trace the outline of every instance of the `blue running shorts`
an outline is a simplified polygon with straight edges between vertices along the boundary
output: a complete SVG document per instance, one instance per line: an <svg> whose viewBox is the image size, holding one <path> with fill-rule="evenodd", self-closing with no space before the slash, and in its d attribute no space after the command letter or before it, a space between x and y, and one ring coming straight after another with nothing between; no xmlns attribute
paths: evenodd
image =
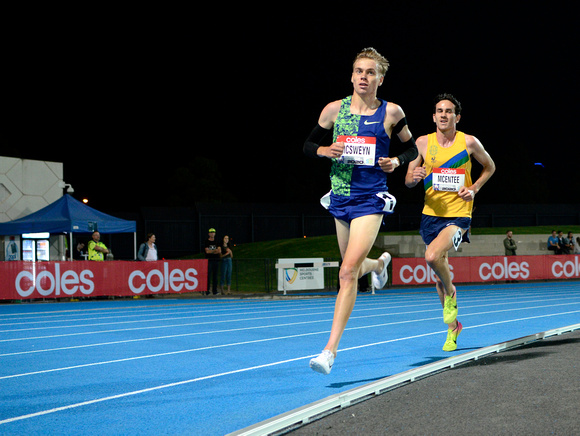
<svg viewBox="0 0 580 436"><path fill-rule="evenodd" d="M393 213L396 202L396 198L387 192L350 197L336 195L331 191L321 199L321 203L331 214L335 218L349 223L356 218L374 214L388 214Z"/></svg>
<svg viewBox="0 0 580 436"><path fill-rule="evenodd" d="M420 226L420 234L425 244L428 245L437 237L442 230L450 225L456 226L466 231L463 235L461 242L470 242L469 237L469 229L471 225L471 218L467 217L457 217L453 218L432 216L423 214Z"/></svg>

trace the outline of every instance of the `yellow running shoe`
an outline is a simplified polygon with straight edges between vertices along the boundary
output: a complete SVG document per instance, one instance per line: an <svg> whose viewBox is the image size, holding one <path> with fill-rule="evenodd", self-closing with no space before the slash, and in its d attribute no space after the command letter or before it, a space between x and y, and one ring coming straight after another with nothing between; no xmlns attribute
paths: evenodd
<svg viewBox="0 0 580 436"><path fill-rule="evenodd" d="M456 292L454 292L453 297L445 296L443 312L443 322L446 324L450 324L454 322L457 317L458 311L457 303L456 298Z"/></svg>
<svg viewBox="0 0 580 436"><path fill-rule="evenodd" d="M460 333L461 333L462 329L462 324L458 321L457 326L454 330L450 329L448 329L447 338L445 343L443 347L443 351L455 351L457 348L457 338Z"/></svg>

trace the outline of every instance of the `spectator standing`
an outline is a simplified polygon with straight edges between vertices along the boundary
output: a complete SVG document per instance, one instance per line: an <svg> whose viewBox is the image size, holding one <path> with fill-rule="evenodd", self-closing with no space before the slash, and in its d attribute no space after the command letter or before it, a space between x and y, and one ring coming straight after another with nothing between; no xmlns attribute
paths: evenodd
<svg viewBox="0 0 580 436"><path fill-rule="evenodd" d="M92 261L104 261L104 255L110 253L110 252L104 243L100 242L100 233L97 231L93 232L91 241L89 241L88 246L88 259Z"/></svg>
<svg viewBox="0 0 580 436"><path fill-rule="evenodd" d="M516 255L517 245L515 241L513 239L513 232L509 229L506 233L506 237L503 242L505 250L505 254L506 256L511 255Z"/></svg>
<svg viewBox="0 0 580 436"><path fill-rule="evenodd" d="M230 294L231 292L232 261L233 257L233 253L230 246L230 239L228 235L225 235L222 240L220 258L221 256L221 282L220 282L222 294ZM227 285L227 291L225 290Z"/></svg>
<svg viewBox="0 0 580 436"><path fill-rule="evenodd" d="M205 242L205 255L208 260L208 273L207 290L206 295L212 294L215 295L217 294L218 277L221 249L215 238L216 232L215 228L210 228L208 231L208 237Z"/></svg>
<svg viewBox="0 0 580 436"><path fill-rule="evenodd" d="M155 234L149 233L147 236L147 240L143 243L141 245L138 252L138 260L143 261L154 261L158 260L158 252L156 244L155 245L156 238Z"/></svg>

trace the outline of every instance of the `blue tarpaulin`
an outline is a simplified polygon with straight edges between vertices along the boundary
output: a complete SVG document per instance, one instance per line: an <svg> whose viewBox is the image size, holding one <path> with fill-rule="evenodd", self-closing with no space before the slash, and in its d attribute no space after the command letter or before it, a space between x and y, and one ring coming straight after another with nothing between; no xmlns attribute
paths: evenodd
<svg viewBox="0 0 580 436"><path fill-rule="evenodd" d="M58 200L30 215L11 221L0 224L0 235L17 235L25 233L36 233L40 232L59 233L90 233L97 228L100 233L136 233L136 222L122 219L100 212L88 206L66 194Z"/></svg>

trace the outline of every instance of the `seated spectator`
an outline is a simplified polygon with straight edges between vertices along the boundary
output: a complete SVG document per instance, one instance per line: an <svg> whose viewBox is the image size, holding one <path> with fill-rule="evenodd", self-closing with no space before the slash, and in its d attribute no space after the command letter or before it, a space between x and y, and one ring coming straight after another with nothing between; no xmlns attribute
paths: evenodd
<svg viewBox="0 0 580 436"><path fill-rule="evenodd" d="M566 237L562 238L563 245L562 248L563 254L573 254L575 249L574 246L574 238L572 232L568 232Z"/></svg>
<svg viewBox="0 0 580 436"><path fill-rule="evenodd" d="M554 254L561 254L561 250L558 239L556 230L553 230L551 235L548 239L548 244L547 249L554 252Z"/></svg>
<svg viewBox="0 0 580 436"><path fill-rule="evenodd" d="M567 238L563 236L563 232L562 231L558 231L558 242L560 249L560 253L558 254L570 254Z"/></svg>

